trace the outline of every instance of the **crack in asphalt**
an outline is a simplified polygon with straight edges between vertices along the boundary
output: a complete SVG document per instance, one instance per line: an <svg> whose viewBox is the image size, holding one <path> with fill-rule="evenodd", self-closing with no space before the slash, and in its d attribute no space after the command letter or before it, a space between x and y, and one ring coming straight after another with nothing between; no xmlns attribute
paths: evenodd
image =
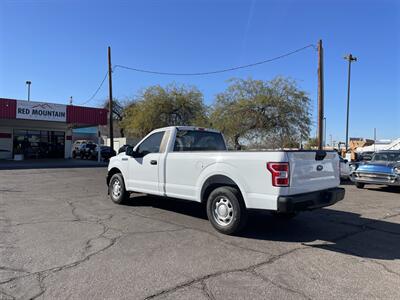
<svg viewBox="0 0 400 300"><path fill-rule="evenodd" d="M112 213L105 219L90 220L83 217L76 212L79 209L72 202L66 201L71 208L71 212L75 219L61 222L82 222L90 224L97 224L102 226L102 232L96 236L89 239L85 242L85 245L81 254L83 258L79 260L60 266L55 267L33 272L15 268L4 267L0 267L0 270L5 270L24 273L24 275L13 277L1 282L0 281L0 286L16 280L34 275L37 276L40 292L31 299L35 299L46 293L46 288L44 282L45 278L52 274L75 267L90 259L90 258L103 252L115 245L118 240L124 237L137 234L146 234L170 232L182 230L186 230L186 228L171 229L163 230L156 230L133 232L126 233L120 230L110 227L104 223L113 217ZM94 240L104 238L110 242L104 247L94 252L87 254L88 250L91 248L91 244ZM112 238L106 237L105 234L111 229L120 233L119 236ZM37 224L35 221L31 224ZM24 223L25 225L30 223Z"/></svg>
<svg viewBox="0 0 400 300"><path fill-rule="evenodd" d="M0 296L4 296L3 295L7 297L8 298L5 298L1 297L2 300L12 300L16 299L15 297L7 293L2 290L0 290Z"/></svg>
<svg viewBox="0 0 400 300"><path fill-rule="evenodd" d="M400 273L394 271L389 268L384 264L375 260L367 260L370 262L376 264L380 266L387 271L387 272L397 276L400 277Z"/></svg>
<svg viewBox="0 0 400 300"><path fill-rule="evenodd" d="M278 288L293 294L300 296L305 299L311 300L313 298L311 298L301 291L291 288L286 285L281 284L277 283L271 279L259 273L255 270L251 270L250 273L268 283L270 283Z"/></svg>
<svg viewBox="0 0 400 300"><path fill-rule="evenodd" d="M95 221L86 219L77 213L78 208L74 204L74 202L67 202L71 209L71 213L75 218L72 220L65 220L62 222L73 222L75 221L98 224L103 226L102 232L98 235L86 241L83 255L89 250L91 242L97 239L102 238L109 240L109 244L95 252L91 253L72 263L31 273L24 270L2 267L0 269L6 269L13 271L24 272L25 275L12 278L6 281L0 283L3 284L26 276L37 275L40 289L40 293L33 298L34 299L44 294L46 290L44 283L44 279L51 274L57 272L75 267L88 260L93 256L101 253L113 246L119 239L128 235L137 234L144 234L159 233L184 230L193 230L208 234L225 244L247 251L251 251L264 254L271 254L265 252L259 251L249 248L240 246L222 239L216 235L204 230L186 226L178 223L168 221L152 216L143 215L131 210L128 213L132 215L158 221L180 227L177 229L136 232L124 232L121 230L107 226L104 222L111 219L114 215L109 215L108 219L99 219ZM210 299L214 299L214 297L205 284L205 280L234 272L249 272L270 283L288 292L294 293L307 299L311 299L301 292L276 283L255 271L256 268L269 264L279 259L284 256L299 250L308 248L303 247L299 247L289 251L276 255L260 263L249 266L244 268L234 269L212 273L198 278L192 279L184 283L157 293L147 297L144 299L151 299L165 294L169 294L173 292L200 282L204 294ZM369 228L364 225L354 225L360 228L358 231L345 234L331 241L335 242L372 229ZM110 229L122 233L118 237L110 238L104 236ZM398 276L399 274L389 269L384 265L372 260L368 259L384 268L389 272ZM394 214L381 219L369 222L368 225L379 221L385 219L396 216L400 214ZM312 247L312 245L302 244L303 246ZM330 244L326 247L333 247Z"/></svg>
<svg viewBox="0 0 400 300"><path fill-rule="evenodd" d="M203 280L200 282L201 286L201 290L204 295L209 299L211 300L215 300L216 299L212 292L208 288L204 280Z"/></svg>
<svg viewBox="0 0 400 300"><path fill-rule="evenodd" d="M236 272L249 272L271 283L280 288L290 292L295 293L307 299L312 299L301 292L285 286L277 284L270 279L257 273L255 269L262 266L267 265L279 259L284 256L300 250L313 248L315 246L304 243L300 243L300 244L307 247L299 247L275 256L262 263L256 264L246 268L240 269L235 269L226 271L222 271L203 276L196 279L190 280L182 284L180 284L172 288L166 289L145 298L145 300L155 298L162 295L169 294L180 289L190 286L199 282L203 282L207 279L217 277L221 275ZM366 226L380 221L400 215L400 213L390 215L377 219L362 225L350 224L361 229L358 231L347 233L329 241L335 243L339 241L364 232L370 230L375 230L379 231L379 229L373 228L369 228ZM378 264L387 271L393 274L400 275L392 270L391 270L386 266L372 259L366 258L367 261ZM229 245L247 250L252 250L235 245L228 243ZM226 244L227 242L210 233L209 234L217 238ZM202 232L208 233L207 231L199 230L195 228L188 228L189 229L196 230ZM332 245L326 244L326 246L334 249ZM332 220L329 222L339 223ZM133 214L141 216L146 217L139 214ZM160 222L164 220L156 219ZM342 250L344 249L336 248L338 250ZM358 256L355 252L353 255ZM173 224L175 223L169 222L167 222ZM261 253L268 254L263 252Z"/></svg>
<svg viewBox="0 0 400 300"><path fill-rule="evenodd" d="M178 290L206 280L217 277L221 275L233 273L244 272L248 272L262 266L268 265L285 256L295 252L306 248L302 247L298 247L282 253L276 255L256 264L251 265L246 267L239 268L235 268L228 270L223 270L212 273L195 278L179 284L174 287L162 290L158 292L144 298L146 300L153 299L162 295L169 294Z"/></svg>
<svg viewBox="0 0 400 300"><path fill-rule="evenodd" d="M22 269L0 266L0 270L24 273L24 275L11 278L0 283L0 285L25 277L34 275L37 279L40 291L31 299L35 299L46 293L46 287L44 282L45 278L55 273L73 268L87 261L92 257L102 253L116 244L118 240L127 236L137 234L142 234L161 233L185 230L191 230L200 232L212 236L222 243L245 251L249 251L266 255L272 255L269 253L238 245L234 242L228 241L217 235L204 230L157 218L152 215L143 215L138 213L136 209L130 209L127 213L131 215L158 221L167 224L173 225L178 227L177 229L131 232L125 232L122 230L108 226L105 222L113 218L114 214L108 214L104 219L97 216L85 217L78 212L79 208L74 204L81 201L65 201L71 209L72 219L65 220L43 221L12 224L5 225L11 227L16 226L56 222L80 222L102 225L102 232L86 241L81 253L82 258L71 263L34 272L29 272ZM207 286L206 280L226 274L237 272L247 272L281 289L305 298L310 299L306 294L285 285L279 284L268 278L258 273L256 269L274 262L285 256L298 251L314 247L305 243L301 243L301 247L295 248L270 257L262 262L241 268L235 268L228 270L223 270L188 280L173 287L159 291L156 293L146 297L145 299L152 299L162 295L165 295L181 289L199 283L203 294L209 299L216 299ZM396 213L361 225L347 223L334 220L329 220L329 222L353 226L357 227L361 229L354 232L347 233L330 241L335 243L339 241L364 232L371 230L386 232L387 231L369 226L380 221L395 217L400 215L400 213ZM100 249L89 254L93 241L102 238L108 240L108 244ZM366 258L366 260L380 266L388 272L392 274L400 277L400 274L390 269L385 265L372 259ZM121 233L117 236L111 238L104 235L111 230ZM15 299L15 297L0 290L0 293L11 299ZM336 246L327 244L326 247L338 250L344 250ZM355 252L351 254L358 256ZM387 232L393 234L399 233ZM347 249L345 250L352 253Z"/></svg>
<svg viewBox="0 0 400 300"><path fill-rule="evenodd" d="M137 213L133 213L136 211L133 211L128 213L132 215L141 217L166 223L171 225L178 226L179 226L186 229L195 231L207 234L215 238L222 243L237 248L247 251L249 251L261 254L265 254L269 255L272 254L264 251L257 250L250 248L238 245L236 243L229 241L226 240L216 234L214 234L205 230L199 229L194 227L190 227L177 223L169 221L164 220L160 218L156 218L152 216L154 215L148 216Z"/></svg>
<svg viewBox="0 0 400 300"><path fill-rule="evenodd" d="M39 284L39 288L40 290L37 294L32 297L31 296L31 300L36 299L45 293L46 289L45 285L44 284L44 279L47 277L43 274L39 273L37 275L37 280Z"/></svg>

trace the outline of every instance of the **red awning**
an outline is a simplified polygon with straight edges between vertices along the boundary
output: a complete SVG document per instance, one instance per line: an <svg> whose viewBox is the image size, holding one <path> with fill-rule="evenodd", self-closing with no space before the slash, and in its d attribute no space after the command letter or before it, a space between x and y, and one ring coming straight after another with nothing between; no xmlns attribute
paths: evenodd
<svg viewBox="0 0 400 300"><path fill-rule="evenodd" d="M0 98L0 119L15 119L16 117L16 100L12 99L6 99Z"/></svg>
<svg viewBox="0 0 400 300"><path fill-rule="evenodd" d="M67 105L67 123L77 124L90 125L107 125L107 116L108 110L104 109L76 106Z"/></svg>

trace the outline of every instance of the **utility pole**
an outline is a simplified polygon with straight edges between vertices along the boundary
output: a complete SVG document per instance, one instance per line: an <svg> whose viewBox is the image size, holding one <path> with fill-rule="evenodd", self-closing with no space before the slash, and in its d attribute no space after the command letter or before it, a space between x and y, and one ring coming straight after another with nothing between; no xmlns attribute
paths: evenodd
<svg viewBox="0 0 400 300"><path fill-rule="evenodd" d="M376 128L374 128L374 153L376 150Z"/></svg>
<svg viewBox="0 0 400 300"><path fill-rule="evenodd" d="M357 61L357 58L352 56L352 54L348 54L350 55L344 57L344 59L348 60L348 83L347 102L347 109L346 128L346 133L345 150L347 153L348 145L348 136L349 118L349 112L350 94L350 87L351 69L351 64L353 61Z"/></svg>
<svg viewBox="0 0 400 300"><path fill-rule="evenodd" d="M28 87L28 101L30 101L30 91L31 81L26 81L26 83Z"/></svg>
<svg viewBox="0 0 400 300"><path fill-rule="evenodd" d="M324 126L323 124L324 128L324 133L323 144L325 148L326 146L326 138L327 140L326 131L326 117L323 118L324 122Z"/></svg>
<svg viewBox="0 0 400 300"><path fill-rule="evenodd" d="M319 40L318 43L318 133L317 137L318 143L318 149L320 150L322 149L323 141L323 133L324 103L324 96L323 75L323 53L322 40Z"/></svg>
<svg viewBox="0 0 400 300"><path fill-rule="evenodd" d="M111 54L111 49L109 45L108 50L108 67L109 87L109 126L110 146L113 151L114 149L114 145L113 126L113 106L112 87L112 73Z"/></svg>

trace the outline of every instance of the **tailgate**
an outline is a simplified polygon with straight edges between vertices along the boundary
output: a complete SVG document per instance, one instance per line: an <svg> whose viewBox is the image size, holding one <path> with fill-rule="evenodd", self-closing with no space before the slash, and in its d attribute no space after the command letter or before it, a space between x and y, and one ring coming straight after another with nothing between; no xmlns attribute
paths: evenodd
<svg viewBox="0 0 400 300"><path fill-rule="evenodd" d="M316 191L336 187L340 184L339 163L339 158L337 152L317 151L295 151L293 152L287 152L290 165L290 180L289 193L291 195Z"/></svg>

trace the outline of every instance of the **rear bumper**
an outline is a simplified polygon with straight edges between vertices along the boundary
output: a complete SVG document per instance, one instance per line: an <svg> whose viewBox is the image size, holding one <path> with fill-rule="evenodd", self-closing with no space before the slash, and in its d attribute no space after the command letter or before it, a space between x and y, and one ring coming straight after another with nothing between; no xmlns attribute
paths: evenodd
<svg viewBox="0 0 400 300"><path fill-rule="evenodd" d="M278 212L287 213L307 210L311 210L328 206L332 205L344 198L345 192L344 188L333 188L320 191L313 192L288 196L278 196Z"/></svg>

